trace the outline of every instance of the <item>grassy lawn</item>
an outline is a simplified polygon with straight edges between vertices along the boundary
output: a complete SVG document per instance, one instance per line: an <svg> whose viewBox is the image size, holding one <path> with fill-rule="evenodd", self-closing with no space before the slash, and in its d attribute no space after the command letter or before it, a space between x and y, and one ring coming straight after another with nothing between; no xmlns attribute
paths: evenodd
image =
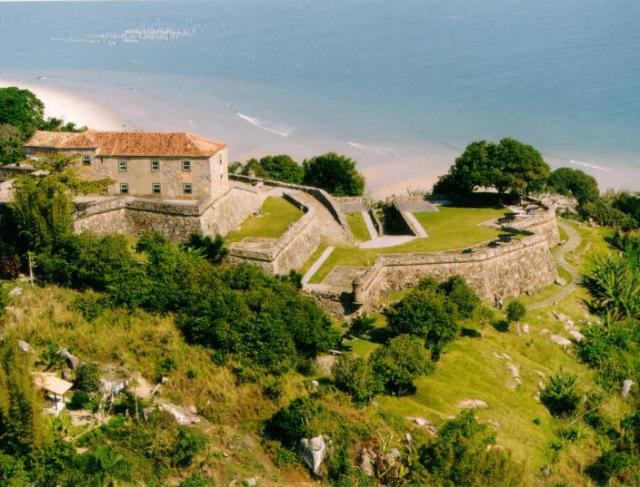
<svg viewBox="0 0 640 487"><path fill-rule="evenodd" d="M582 301L587 293L580 287L574 294L552 307L528 312L522 322L530 325L530 333L517 335L514 330L500 333L489 324L483 325L472 319L464 325L482 332L482 338L458 338L448 346L432 375L422 377L416 382L417 390L415 395L404 397L379 396L375 399L383 410L402 416L423 416L438 426L449 417L461 413L455 406L458 401L465 399L482 399L490 406L486 409L476 411L480 420L491 424L496 431L498 443L512 451L514 459L525 464L525 478L522 485L530 484L543 467L553 464L552 473L545 485L554 485L554 479L576 470L576 465L584 466L593 460L595 445L593 437L589 436L574 443L562 442L557 433L569 425L570 419L554 418L536 398L542 378L540 372L547 378L561 370L577 375L580 388L587 390L595 387L593 371L577 361L573 347L566 351L550 341L549 334L568 336L563 323L550 316L552 309L565 314L577 321L589 315ZM584 269L592 252L600 252L606 249L605 231L571 223L581 234L584 242L571 256L578 268ZM617 418L630 407L616 395L606 397L603 410ZM366 358L379 345L363 339L348 342L354 353ZM511 362L519 367L521 384L516 386L507 365ZM524 302L535 302L545 297L549 290L545 289L533 296L524 298ZM384 316L376 314L376 326L384 326ZM586 477L574 480L584 486L588 481ZM558 286L551 286L551 290L556 291Z"/></svg>
<svg viewBox="0 0 640 487"><path fill-rule="evenodd" d="M366 226L364 218L361 213L346 213L346 218L352 232L356 240L361 241L367 241L371 239L371 236Z"/></svg>
<svg viewBox="0 0 640 487"><path fill-rule="evenodd" d="M440 207L440 211L414 214L426 230L428 238L416 239L401 245L379 249L362 249L352 246L337 246L331 256L311 279L311 283L320 283L335 266L342 265L367 267L372 265L378 254L386 253L433 252L465 248L494 238L501 232L481 224L504 215L507 210L491 208Z"/></svg>
<svg viewBox="0 0 640 487"><path fill-rule="evenodd" d="M303 215L302 211L284 198L280 197L268 197L261 207L259 215L250 217L243 222L238 230L229 233L226 238L227 242L238 242L248 237L263 238L279 238L284 234L291 224L300 219Z"/></svg>

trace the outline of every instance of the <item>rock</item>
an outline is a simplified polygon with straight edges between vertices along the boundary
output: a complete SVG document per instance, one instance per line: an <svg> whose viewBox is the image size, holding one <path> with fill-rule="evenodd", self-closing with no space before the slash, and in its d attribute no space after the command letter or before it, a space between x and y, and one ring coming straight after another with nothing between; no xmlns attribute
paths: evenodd
<svg viewBox="0 0 640 487"><path fill-rule="evenodd" d="M19 348L24 352L27 353L34 353L34 349L30 346L30 344L25 341L21 340L19 340L18 343Z"/></svg>
<svg viewBox="0 0 640 487"><path fill-rule="evenodd" d="M544 329L541 329L539 333L541 334L539 335L546 335L551 332L550 331L550 330L546 328L542 328Z"/></svg>
<svg viewBox="0 0 640 487"><path fill-rule="evenodd" d="M634 384L633 380L628 379L623 382L622 391L622 395L625 399L627 397L629 393L631 388Z"/></svg>
<svg viewBox="0 0 640 487"><path fill-rule="evenodd" d="M528 324L523 324L521 329L523 333L528 334L530 333L530 325Z"/></svg>
<svg viewBox="0 0 640 487"><path fill-rule="evenodd" d="M252 487L257 485L258 481L257 477L253 477L251 478L250 478L243 480L243 485L247 486Z"/></svg>
<svg viewBox="0 0 640 487"><path fill-rule="evenodd" d="M73 377L72 371L68 368L64 368L62 372L62 377L63 379L68 381L72 381Z"/></svg>
<svg viewBox="0 0 640 487"><path fill-rule="evenodd" d="M394 447L385 455L387 462L391 464L395 462L398 458L400 458L401 454L400 450L398 448Z"/></svg>
<svg viewBox="0 0 640 487"><path fill-rule="evenodd" d="M459 401L455 406L460 409L484 409L488 408L488 404L484 401L479 399L467 399Z"/></svg>
<svg viewBox="0 0 640 487"><path fill-rule="evenodd" d="M565 286L567 285L567 281L563 278L561 277L559 277L555 279L554 283L559 286Z"/></svg>
<svg viewBox="0 0 640 487"><path fill-rule="evenodd" d="M413 443L413 439L411 434L410 433L406 433L405 437L405 441L407 445L412 445Z"/></svg>
<svg viewBox="0 0 640 487"><path fill-rule="evenodd" d="M78 368L80 364L80 360L66 349L60 349L58 352L59 355L65 358L69 366L74 370Z"/></svg>
<svg viewBox="0 0 640 487"><path fill-rule="evenodd" d="M299 451L305 462L312 471L313 473L317 474L327 452L327 445L323 436L322 435L309 439L304 438L300 440Z"/></svg>
<svg viewBox="0 0 640 487"><path fill-rule="evenodd" d="M23 289L20 287L15 287L9 291L8 294L9 297L14 297L21 296L23 292Z"/></svg>
<svg viewBox="0 0 640 487"><path fill-rule="evenodd" d="M428 422L425 418L419 417L406 417L407 420L415 422L418 426L425 426L429 423Z"/></svg>
<svg viewBox="0 0 640 487"><path fill-rule="evenodd" d="M557 344L563 347L566 347L572 345L572 342L568 339L564 337L557 335L551 335L550 339L552 342Z"/></svg>
<svg viewBox="0 0 640 487"><path fill-rule="evenodd" d="M359 466L363 473L369 477L372 477L374 474L374 463L375 455L369 450L365 448L362 452L360 458Z"/></svg>
<svg viewBox="0 0 640 487"><path fill-rule="evenodd" d="M587 339L586 338L586 337L578 331L576 330L570 330L569 333L575 340L577 342L581 342Z"/></svg>

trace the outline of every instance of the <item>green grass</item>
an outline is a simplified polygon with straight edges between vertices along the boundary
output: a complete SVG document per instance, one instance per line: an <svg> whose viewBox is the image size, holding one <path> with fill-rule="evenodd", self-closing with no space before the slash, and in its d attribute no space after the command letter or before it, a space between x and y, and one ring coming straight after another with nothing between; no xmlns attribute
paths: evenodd
<svg viewBox="0 0 640 487"><path fill-rule="evenodd" d="M337 246L331 256L311 279L311 283L320 283L336 265L366 267L372 265L379 254L389 253L432 252L448 250L461 249L495 238L500 232L496 229L481 225L484 223L504 215L506 210L493 208L443 207L438 212L418 213L414 214L429 236L428 238L416 239L401 245L379 249L362 249L352 246Z"/></svg>
<svg viewBox="0 0 640 487"><path fill-rule="evenodd" d="M290 225L298 220L303 216L303 212L290 202L281 197L267 197L260 210L259 215L250 217L243 222L238 230L229 233L226 238L227 242L238 242L248 237L261 238L272 238L276 239L282 236L286 232Z"/></svg>
<svg viewBox="0 0 640 487"><path fill-rule="evenodd" d="M360 213L346 213L346 218L355 239L359 241L367 241L371 239L371 235L370 235L365 223L364 216Z"/></svg>
<svg viewBox="0 0 640 487"><path fill-rule="evenodd" d="M323 241L312 254L307 261L299 270L300 273L304 275L313 264L320 256L329 245Z"/></svg>

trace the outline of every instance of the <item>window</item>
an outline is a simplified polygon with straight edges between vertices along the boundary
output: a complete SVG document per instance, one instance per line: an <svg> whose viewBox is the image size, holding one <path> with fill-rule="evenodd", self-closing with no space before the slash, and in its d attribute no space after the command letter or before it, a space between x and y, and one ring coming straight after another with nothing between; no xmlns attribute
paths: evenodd
<svg viewBox="0 0 640 487"><path fill-rule="evenodd" d="M119 171L122 172L126 172L127 170L127 161L125 160L120 160L118 164L119 166Z"/></svg>
<svg viewBox="0 0 640 487"><path fill-rule="evenodd" d="M89 155L83 155L82 160L83 165L90 165L91 163L91 156Z"/></svg>
<svg viewBox="0 0 640 487"><path fill-rule="evenodd" d="M161 187L160 183L152 183L152 192L155 194L160 194L161 192Z"/></svg>
<svg viewBox="0 0 640 487"><path fill-rule="evenodd" d="M184 183L183 186L183 193L186 194L192 194L192 184L190 183Z"/></svg>
<svg viewBox="0 0 640 487"><path fill-rule="evenodd" d="M152 160L151 163L151 171L154 172L155 172L159 171L160 167L160 162L157 160Z"/></svg>
<svg viewBox="0 0 640 487"><path fill-rule="evenodd" d="M120 183L120 192L125 194L129 192L129 188L128 183Z"/></svg>
<svg viewBox="0 0 640 487"><path fill-rule="evenodd" d="M182 167L183 171L188 172L192 171L191 170L191 162L187 160L183 160L185 161L182 161Z"/></svg>

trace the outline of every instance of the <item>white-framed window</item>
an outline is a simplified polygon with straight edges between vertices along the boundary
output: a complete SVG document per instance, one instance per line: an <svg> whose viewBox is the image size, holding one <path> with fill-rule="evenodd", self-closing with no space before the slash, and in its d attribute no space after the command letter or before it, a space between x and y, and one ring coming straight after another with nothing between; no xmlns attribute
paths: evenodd
<svg viewBox="0 0 640 487"><path fill-rule="evenodd" d="M191 170L191 161L187 160L183 160L182 163L182 170L186 172L190 172Z"/></svg>
<svg viewBox="0 0 640 487"><path fill-rule="evenodd" d="M129 192L129 187L128 183L120 183L120 193L124 193L125 194Z"/></svg>
<svg viewBox="0 0 640 487"><path fill-rule="evenodd" d="M161 192L161 184L159 183L152 183L152 193L156 194L160 194Z"/></svg>
<svg viewBox="0 0 640 487"><path fill-rule="evenodd" d="M192 184L190 183L183 183L183 193L186 194L192 194Z"/></svg>
<svg viewBox="0 0 640 487"><path fill-rule="evenodd" d="M160 162L157 160L152 160L151 163L151 171L154 172L155 172L159 171L160 167Z"/></svg>
<svg viewBox="0 0 640 487"><path fill-rule="evenodd" d="M89 155L83 155L82 160L82 164L85 165L90 165L91 163L91 156Z"/></svg>
<svg viewBox="0 0 640 487"><path fill-rule="evenodd" d="M122 172L126 172L127 170L127 161L125 160L119 160L118 163L119 171Z"/></svg>

